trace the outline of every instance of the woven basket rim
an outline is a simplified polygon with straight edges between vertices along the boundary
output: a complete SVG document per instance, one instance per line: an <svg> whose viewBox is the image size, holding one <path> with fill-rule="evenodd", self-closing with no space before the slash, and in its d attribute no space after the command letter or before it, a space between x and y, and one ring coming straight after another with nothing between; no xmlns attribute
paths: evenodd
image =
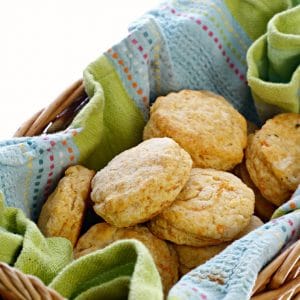
<svg viewBox="0 0 300 300"><path fill-rule="evenodd" d="M66 299L54 290L48 287L38 278L32 275L22 273L21 271L2 262L0 262L0 295L7 299L42 300L61 300Z"/></svg>
<svg viewBox="0 0 300 300"><path fill-rule="evenodd" d="M16 137L35 136L41 134L46 127L59 115L66 109L72 105L72 103L85 94L83 80L79 79L72 84L53 101L45 108L42 109L34 114L19 127L13 136Z"/></svg>

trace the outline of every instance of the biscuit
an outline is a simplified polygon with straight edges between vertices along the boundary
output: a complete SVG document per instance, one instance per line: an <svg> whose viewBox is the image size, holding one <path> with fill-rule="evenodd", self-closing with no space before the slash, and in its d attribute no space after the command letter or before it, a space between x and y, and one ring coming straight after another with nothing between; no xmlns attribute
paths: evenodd
<svg viewBox="0 0 300 300"><path fill-rule="evenodd" d="M227 242L228 243L223 243L218 245L212 246L200 247L196 247L183 245L179 245L173 244L175 250L178 256L179 262L179 270L181 275L183 275L200 265L204 263L225 249L231 243ZM246 228L235 238L240 238L245 235L264 224L258 217L252 216L250 222Z"/></svg>
<svg viewBox="0 0 300 300"><path fill-rule="evenodd" d="M143 138L147 139L155 137L168 137L172 138L183 148L190 154L194 162L194 166L202 168L211 168L221 170L229 170L242 161L243 155L243 150L246 146L247 140L247 126L245 118L237 111L222 97L207 91L200 91L184 90L177 93L171 93L166 96L157 98L151 109L150 118L144 129Z"/></svg>
<svg viewBox="0 0 300 300"><path fill-rule="evenodd" d="M245 164L244 160L240 165L236 166L234 172L238 177L240 177L245 184L252 189L255 195L255 214L265 222L269 221L272 215L276 209L277 207L273 204L264 198L258 189L254 184L250 177Z"/></svg>
<svg viewBox="0 0 300 300"><path fill-rule="evenodd" d="M284 113L276 116L265 123L262 128L253 135L250 135L248 139L249 145L246 151L246 166L250 176L255 185L266 199L277 206L279 206L289 199L292 194L296 189L300 181L300 114L292 113Z"/></svg>
<svg viewBox="0 0 300 300"><path fill-rule="evenodd" d="M79 240L76 246L74 253L76 258L80 257L89 253L103 248L117 240L126 239L136 239L142 242L147 247L151 254L161 276L165 294L175 284L178 279L178 259L176 253L171 244L157 238L144 226L138 226L126 228L120 228L104 223L99 223L90 228Z"/></svg>
<svg viewBox="0 0 300 300"><path fill-rule="evenodd" d="M38 226L42 232L47 237L64 237L70 240L73 245L74 246L79 236L90 192L91 181L95 173L95 172L79 165L69 167L65 172L65 176L60 180L55 190L49 197L43 206L38 221Z"/></svg>
<svg viewBox="0 0 300 300"><path fill-rule="evenodd" d="M183 150L176 142L169 138L155 138L143 142L137 146L126 151L118 155L103 169L97 173L92 182L92 190L91 197L94 202L94 210L99 215L107 222L118 227L127 227L147 221L158 214L164 209L171 205L185 184L189 177L192 165L192 161L188 153Z"/></svg>
<svg viewBox="0 0 300 300"><path fill-rule="evenodd" d="M160 238L168 240L175 243L200 247L201 246L216 245L231 240L243 230L249 223L254 210L254 192L249 188L238 178L230 173L209 169L205 169L193 168L189 180L172 205L166 209L159 215L150 221L148 225L151 232Z"/></svg>

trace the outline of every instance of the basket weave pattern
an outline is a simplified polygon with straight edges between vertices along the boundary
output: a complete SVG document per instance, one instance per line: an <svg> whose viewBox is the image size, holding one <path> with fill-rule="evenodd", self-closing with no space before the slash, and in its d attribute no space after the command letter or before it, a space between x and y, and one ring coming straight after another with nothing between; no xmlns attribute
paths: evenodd
<svg viewBox="0 0 300 300"><path fill-rule="evenodd" d="M77 105L75 107L71 104L78 103L79 106L86 97L82 80L80 79L75 82L51 103L48 107L43 109L36 113L29 119L21 125L15 133L14 136L15 137L33 136L41 134L52 123L59 123L59 120L65 120L66 116L72 116L74 111L76 111ZM63 128L57 127L56 130L57 132Z"/></svg>
<svg viewBox="0 0 300 300"><path fill-rule="evenodd" d="M24 274L18 270L7 265L8 264L0 263L0 297L3 296L3 299L14 300L61 300L65 299L55 291L47 287L37 278L33 276Z"/></svg>

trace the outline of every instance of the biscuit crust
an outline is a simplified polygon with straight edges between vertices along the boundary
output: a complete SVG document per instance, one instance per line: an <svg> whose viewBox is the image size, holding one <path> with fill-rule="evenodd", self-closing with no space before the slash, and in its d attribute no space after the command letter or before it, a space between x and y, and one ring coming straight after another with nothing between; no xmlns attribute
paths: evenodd
<svg viewBox="0 0 300 300"><path fill-rule="evenodd" d="M300 182L300 114L293 113L279 114L266 122L261 129L254 134L249 136L248 141L249 145L246 151L246 166L250 176L255 185L266 199L277 206L279 206L288 200L297 187Z"/></svg>
<svg viewBox="0 0 300 300"><path fill-rule="evenodd" d="M238 178L230 173L209 169L194 168L187 183L172 205L156 217L149 222L149 228L151 232L160 238L166 239L178 244L182 244L200 247L201 246L216 245L231 240L241 232L249 223L254 210L254 192L249 188Z"/></svg>
<svg viewBox="0 0 300 300"><path fill-rule="evenodd" d="M276 209L277 207L273 204L263 197L259 190L255 185L251 179L246 167L245 162L244 160L243 162L234 169L234 174L241 178L244 183L250 188L252 189L255 195L255 214L264 221L269 221L272 215Z"/></svg>
<svg viewBox="0 0 300 300"><path fill-rule="evenodd" d="M175 250L178 256L179 262L179 270L181 275L183 275L190 271L196 267L204 263L225 249L231 243L229 242L225 243L213 246L197 247L183 245L179 245L173 244ZM264 224L260 219L255 216L252 216L250 222L247 226L236 238L236 239L240 238L254 230Z"/></svg>
<svg viewBox="0 0 300 300"><path fill-rule="evenodd" d="M42 232L47 237L64 237L70 240L73 246L74 246L79 236L89 198L91 181L96 172L79 165L69 167L65 172L65 176L60 180L56 188L46 201L41 211L38 222L38 226Z"/></svg>
<svg viewBox="0 0 300 300"><path fill-rule="evenodd" d="M194 166L202 168L212 168L220 170L229 170L242 161L243 155L243 150L246 146L247 140L247 124L245 118L237 111L222 97L211 92L205 91L184 90L177 93L171 93L163 97L158 97L151 109L150 118L144 129L144 140L155 137L171 137L183 148L190 154L194 162Z"/></svg>
<svg viewBox="0 0 300 300"><path fill-rule="evenodd" d="M169 138L156 138L145 141L139 145L124 152L115 157L106 167L97 173L92 182L92 190L91 197L94 203L94 210L99 215L107 222L118 227L128 227L147 221L157 215L164 209L171 205L188 179L192 165L192 161L188 153L181 148L176 142Z"/></svg>
<svg viewBox="0 0 300 300"><path fill-rule="evenodd" d="M104 223L100 223L91 227L79 240L75 249L75 257L78 258L89 253L105 247L117 240L126 239L136 239L142 242L149 250L154 260L162 279L165 294L177 282L178 278L178 260L177 255L171 244L157 238L150 232L146 226L137 226L126 228L120 228Z"/></svg>

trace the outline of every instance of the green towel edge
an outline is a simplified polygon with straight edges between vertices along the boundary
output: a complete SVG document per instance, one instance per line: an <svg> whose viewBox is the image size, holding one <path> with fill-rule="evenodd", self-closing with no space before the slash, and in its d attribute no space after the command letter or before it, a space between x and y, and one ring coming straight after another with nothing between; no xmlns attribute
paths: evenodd
<svg viewBox="0 0 300 300"><path fill-rule="evenodd" d="M11 254L9 259L7 252L6 259L1 258L1 260L20 270L24 273L36 276L46 284L52 281L59 271L72 261L73 257L73 248L70 241L64 238L59 237L45 238L35 223L26 217L21 209L10 207L6 207L4 199L4 195L0 190L0 229L3 229L0 231L0 243L9 242ZM5 233L3 237L1 233Z"/></svg>
<svg viewBox="0 0 300 300"><path fill-rule="evenodd" d="M259 0L261 1L253 0L224 0L227 6L231 12L233 16L251 39L255 40L259 37L266 32L267 25L269 20L276 14L289 8L296 4L289 0ZM249 13L251 13L251 18L249 18ZM249 22L248 20L252 20Z"/></svg>
<svg viewBox="0 0 300 300"><path fill-rule="evenodd" d="M74 119L70 127L73 128L81 128L82 131L74 137L74 141L80 152L80 157L79 162L89 167L97 170L105 166L114 156L123 151L138 144L142 139L142 133L145 122L143 115L125 89L121 80L114 67L104 54L101 57L89 65L85 70L83 75L85 88L90 100L88 104L83 109ZM114 120L118 120L118 124L119 128L117 128Z"/></svg>
<svg viewBox="0 0 300 300"><path fill-rule="evenodd" d="M86 299L91 300L106 299L104 300L126 299L127 299L128 292L130 283L130 277L128 276L121 276L119 277L114 279L99 286L97 286L93 287L77 296L74 300L84 300Z"/></svg>
<svg viewBox="0 0 300 300"><path fill-rule="evenodd" d="M251 92L256 104L259 115L264 120L270 118L275 114L283 112L290 112L299 113L300 105L299 106L300 98L299 90L300 78L300 67L299 65L292 75L291 80L286 83L276 83L263 80L259 71L259 63L268 63L263 58L267 52L267 33L266 33L254 42L249 49L247 53L247 58L248 68L247 77L248 83L251 89ZM271 91L267 96L265 92L266 90ZM274 95L276 95L276 99L274 99ZM281 98L281 101L277 100Z"/></svg>
<svg viewBox="0 0 300 300"><path fill-rule="evenodd" d="M112 264L116 263L115 255L121 259L126 260L126 255L136 264L131 267L133 268L130 282L128 300L151 300L155 299L159 300L163 300L163 294L161 280L152 257L147 248L140 242L131 238L130 240L123 240L115 242L103 249L91 253L76 260L64 268L54 279L49 286L58 292L64 297L71 299L76 299L81 294L86 293L87 296L89 290L92 292L98 284L95 280L94 273L96 274L109 265L108 256L115 260ZM87 282L85 291L81 286L77 286L79 282L83 282ZM72 278L72 274L77 274L80 270L80 276ZM87 270L90 265L91 269L86 273L81 270ZM104 261L107 266L102 266L101 261ZM111 279L107 282L110 282L114 279ZM82 269L83 265L86 268ZM122 276L126 276L124 273Z"/></svg>
<svg viewBox="0 0 300 300"><path fill-rule="evenodd" d="M268 42L272 43L276 43L276 48L287 49L287 39L288 41L288 47L289 49L293 48L298 49L300 48L300 31L292 33L284 29L284 26L288 26L287 23L289 23L289 26L292 27L291 25L293 22L296 28L298 22L298 26L300 29L300 5L288 10L277 14L272 18L268 24L268 32L272 33L268 36Z"/></svg>

